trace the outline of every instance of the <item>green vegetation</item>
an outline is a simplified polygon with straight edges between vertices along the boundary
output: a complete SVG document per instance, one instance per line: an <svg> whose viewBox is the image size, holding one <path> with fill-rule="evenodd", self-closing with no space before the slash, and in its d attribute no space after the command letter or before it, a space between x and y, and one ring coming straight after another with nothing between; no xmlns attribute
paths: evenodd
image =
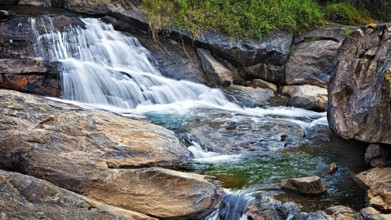
<svg viewBox="0 0 391 220"><path fill-rule="evenodd" d="M300 33L319 25L329 22L336 22L344 24L364 24L371 20L367 18L371 15L368 11L356 9L352 4L346 3L329 3L329 1L303 0L169 0L141 0L142 4L142 8L148 17L153 31L175 27L180 29L189 31L192 35L201 35L204 31L217 30L223 31L232 37L245 38L251 38L258 37L269 34L277 30L285 30L294 33Z"/></svg>

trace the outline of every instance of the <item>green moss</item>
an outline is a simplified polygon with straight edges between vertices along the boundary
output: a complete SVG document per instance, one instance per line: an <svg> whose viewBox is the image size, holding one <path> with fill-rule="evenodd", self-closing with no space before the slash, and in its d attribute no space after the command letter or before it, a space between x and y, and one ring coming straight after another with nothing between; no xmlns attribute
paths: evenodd
<svg viewBox="0 0 391 220"><path fill-rule="evenodd" d="M370 17L370 13L364 9L360 10L356 9L352 4L346 3L332 3L327 5L325 8L325 15L328 20L338 23L351 25L364 24L373 21Z"/></svg>
<svg viewBox="0 0 391 220"><path fill-rule="evenodd" d="M346 28L344 32L346 37L351 35L353 31L353 29L349 28L347 28L347 30Z"/></svg>

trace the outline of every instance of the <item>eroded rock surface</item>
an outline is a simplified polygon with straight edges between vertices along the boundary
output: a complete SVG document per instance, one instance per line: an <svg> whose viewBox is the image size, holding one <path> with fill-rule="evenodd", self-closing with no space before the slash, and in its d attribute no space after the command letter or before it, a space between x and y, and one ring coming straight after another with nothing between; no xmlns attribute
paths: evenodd
<svg viewBox="0 0 391 220"><path fill-rule="evenodd" d="M321 111L326 111L327 107L327 89L321 87L310 85L298 85L294 86L284 86L281 91L282 94L288 96L287 104L297 107L314 110Z"/></svg>
<svg viewBox="0 0 391 220"><path fill-rule="evenodd" d="M173 132L141 120L127 118L102 112L85 110L78 107L12 91L0 90L0 125L0 169L11 170L46 180L58 186L111 205L157 217L167 217L194 216L203 213L213 207L218 199L218 192L214 186L206 181L204 176L173 171L161 168L151 168L135 169L135 168L162 165L171 165L179 162L190 155L187 149L179 143ZM134 169L115 169L117 168L132 168Z"/></svg>
<svg viewBox="0 0 391 220"><path fill-rule="evenodd" d="M374 207L379 210L388 212L391 211L391 170L390 166L385 168L375 168L362 172L355 177L361 182L367 187L368 187L367 192L367 197L369 205Z"/></svg>
<svg viewBox="0 0 391 220"><path fill-rule="evenodd" d="M382 29L356 29L343 43L339 57L338 64L328 90L329 97L328 112L328 119L331 129L337 134L346 139L353 139L365 142L382 144L391 144L391 62L389 58L391 55L391 23Z"/></svg>
<svg viewBox="0 0 391 220"><path fill-rule="evenodd" d="M0 170L0 218L3 219L108 219L121 219L148 220L156 219L143 214L107 205L92 199L87 198L70 191L60 188L47 181L13 172L9 172Z"/></svg>
<svg viewBox="0 0 391 220"><path fill-rule="evenodd" d="M292 178L291 178L283 182L281 187L284 189L298 192L305 195L317 195L325 193L327 191L327 187L322 183L320 177L316 176L310 176L312 177Z"/></svg>

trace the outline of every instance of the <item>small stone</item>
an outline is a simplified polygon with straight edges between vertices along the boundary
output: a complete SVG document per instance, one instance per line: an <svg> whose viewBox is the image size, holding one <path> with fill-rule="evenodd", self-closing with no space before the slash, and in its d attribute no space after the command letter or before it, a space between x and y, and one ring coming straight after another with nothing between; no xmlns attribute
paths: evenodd
<svg viewBox="0 0 391 220"><path fill-rule="evenodd" d="M335 172L337 172L335 171L339 168L338 167L336 163L333 163L329 165L326 170L326 173L331 174Z"/></svg>
<svg viewBox="0 0 391 220"><path fill-rule="evenodd" d="M310 176L312 177L292 178L291 178L283 182L281 188L285 190L290 190L298 192L302 194L307 195L313 196L322 194L326 192L327 191L327 187L322 183L320 177L316 176Z"/></svg>

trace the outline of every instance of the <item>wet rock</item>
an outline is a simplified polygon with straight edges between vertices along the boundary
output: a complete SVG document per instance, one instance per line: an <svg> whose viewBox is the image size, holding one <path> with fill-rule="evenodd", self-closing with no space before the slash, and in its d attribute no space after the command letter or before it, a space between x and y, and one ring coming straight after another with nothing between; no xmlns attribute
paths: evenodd
<svg viewBox="0 0 391 220"><path fill-rule="evenodd" d="M35 59L29 59L25 58L23 59L0 59L0 88L12 89L21 91L34 93L42 95L51 96L57 97L61 95L61 86L59 74L57 64Z"/></svg>
<svg viewBox="0 0 391 220"><path fill-rule="evenodd" d="M285 73L283 65L277 65L265 63L259 63L261 64L257 64L250 66L243 67L240 73L244 78L257 78L262 79L275 84L280 85L284 83L284 77Z"/></svg>
<svg viewBox="0 0 391 220"><path fill-rule="evenodd" d="M78 107L12 91L0 90L0 125L0 143L0 169L13 170L39 178L44 179L58 186L111 205L161 218L194 216L202 213L213 207L218 199L218 193L215 187L206 181L204 176L173 171L161 168L152 168L136 169L134 168L176 164L189 156L187 149L179 143L173 132L141 120L132 119L106 113L82 109ZM116 169L118 168L132 168L134 169Z"/></svg>
<svg viewBox="0 0 391 220"><path fill-rule="evenodd" d="M236 85L233 85L223 90L227 97L230 101L242 106L251 107L255 107L264 106L268 104L270 99L275 96L273 90L269 89L258 88L248 87Z"/></svg>
<svg viewBox="0 0 391 220"><path fill-rule="evenodd" d="M295 50L288 60L285 67L286 73L285 79L287 84L290 85L305 84L316 85L324 87L327 87L330 77L331 72L334 70L336 63L337 51L341 44L341 42L337 42L330 40L319 40L321 41L305 42L301 43L295 46Z"/></svg>
<svg viewBox="0 0 391 220"><path fill-rule="evenodd" d="M338 64L328 89L329 94L328 115L328 119L330 127L336 134L346 139L352 139L370 143L391 144L391 71L390 66L391 46L390 42L391 36L391 23L383 30L369 29L363 30L359 29L352 32L342 45L339 57Z"/></svg>
<svg viewBox="0 0 391 220"><path fill-rule="evenodd" d="M378 211L372 207L369 207L365 208L360 210L360 211L365 220L387 220L391 219L391 214L383 214Z"/></svg>
<svg viewBox="0 0 391 220"><path fill-rule="evenodd" d="M372 144L367 147L365 155L365 161L373 167L381 167L390 166L391 164L391 149L388 147L377 144Z"/></svg>
<svg viewBox="0 0 391 220"><path fill-rule="evenodd" d="M290 147L300 146L303 143L304 131L299 125L294 123L276 119L266 119L253 120L252 118L244 116L232 116L225 114L223 119L219 113L215 112L210 114L207 118L200 119L194 123L189 123L189 127L184 127L191 135L191 139L199 143L202 147L211 151L223 154L261 154L268 153Z"/></svg>
<svg viewBox="0 0 391 220"><path fill-rule="evenodd" d="M47 181L24 175L12 172L8 172L0 170L0 213L1 219L89 219L126 219L143 220L156 219L146 215L104 204L95 200L79 195L75 193L58 187Z"/></svg>
<svg viewBox="0 0 391 220"><path fill-rule="evenodd" d="M248 215L250 219L257 220L263 220L267 219L271 220L290 219L288 218L296 219L299 217L300 209L295 203L291 202L282 203L269 197L262 196L262 197L256 199L250 202L248 210Z"/></svg>
<svg viewBox="0 0 391 220"><path fill-rule="evenodd" d="M52 0L19 0L18 5L27 6L45 7L50 7L52 6L51 1Z"/></svg>
<svg viewBox="0 0 391 220"><path fill-rule="evenodd" d="M379 210L390 212L391 210L391 167L385 168L373 168L369 170L356 175L357 180L368 188L367 191L367 199L370 206L374 207Z"/></svg>
<svg viewBox="0 0 391 220"><path fill-rule="evenodd" d="M296 86L283 86L281 93L288 96L289 98L287 102L290 105L307 109L321 111L326 111L327 107L327 89L322 88L317 86L309 85L300 85Z"/></svg>
<svg viewBox="0 0 391 220"><path fill-rule="evenodd" d="M337 171L338 167L336 163L333 163L329 165L326 170L326 173L331 174Z"/></svg>
<svg viewBox="0 0 391 220"><path fill-rule="evenodd" d="M326 192L327 191L327 187L322 183L320 177L316 176L310 176L312 177L292 178L287 180L282 183L281 186L282 189L295 191L305 195L313 195L311 196L322 194Z"/></svg>
<svg viewBox="0 0 391 220"><path fill-rule="evenodd" d="M178 80L185 80L205 84L210 84L206 75L202 70L201 63L193 46L190 45L183 42L177 42L165 36L156 36L158 43L154 42L151 38L149 32L139 28L137 26L123 20L109 16L105 16L104 20L112 24L116 30L119 30L128 32L133 36L138 38L142 45L150 51L154 65L159 69L162 74L166 77Z"/></svg>
<svg viewBox="0 0 391 220"><path fill-rule="evenodd" d="M208 50L232 63L236 66L240 66L241 67L254 65L262 62L264 63L277 64L281 65L285 63L288 56L292 38L292 34L285 32L276 33L272 36L267 37L257 40L234 40L226 35L219 33L207 32L201 37L195 38L195 40L199 45Z"/></svg>
<svg viewBox="0 0 391 220"><path fill-rule="evenodd" d="M198 48L197 49L197 53L200 59L202 67L204 71L208 77L209 81L215 85L216 86L229 87L233 82L233 73L222 64L214 58L210 52L210 51Z"/></svg>
<svg viewBox="0 0 391 220"><path fill-rule="evenodd" d="M304 213L306 212L301 213L298 219L307 220L334 220L331 216L327 215L324 211L315 211L317 212Z"/></svg>
<svg viewBox="0 0 391 220"><path fill-rule="evenodd" d="M334 206L326 209L325 212L327 214L333 219L356 220L364 220L363 216L358 212L351 208L343 206Z"/></svg>
<svg viewBox="0 0 391 220"><path fill-rule="evenodd" d="M275 84L259 79L254 79L253 81L252 79L250 86L257 88L270 89L274 91L272 92L277 92L277 86Z"/></svg>

